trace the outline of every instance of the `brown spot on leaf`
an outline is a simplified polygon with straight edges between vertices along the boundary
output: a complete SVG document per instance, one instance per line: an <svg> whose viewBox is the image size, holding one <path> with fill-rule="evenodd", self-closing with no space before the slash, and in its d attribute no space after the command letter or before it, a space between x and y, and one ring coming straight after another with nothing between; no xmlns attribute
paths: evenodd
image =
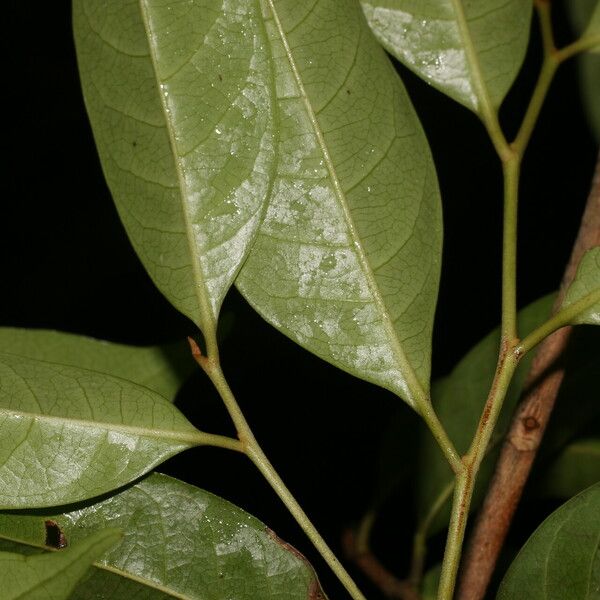
<svg viewBox="0 0 600 600"><path fill-rule="evenodd" d="M291 545L280 538L274 531L267 527L266 529L267 533L275 542L301 560L310 565L304 555Z"/></svg>
<svg viewBox="0 0 600 600"><path fill-rule="evenodd" d="M322 589L318 580L314 579L311 583L309 587L309 593L308 600L327 600Z"/></svg>
<svg viewBox="0 0 600 600"><path fill-rule="evenodd" d="M267 533L276 543L302 561L310 571L314 572L312 566L303 554L291 545L280 538L274 531L267 527L266 529ZM328 600L324 593L315 574L314 579L310 582L308 593L308 600Z"/></svg>
<svg viewBox="0 0 600 600"><path fill-rule="evenodd" d="M46 533L45 545L52 548L58 549L62 549L68 545L65 535L61 528L55 521L51 520L47 520L44 522Z"/></svg>
<svg viewBox="0 0 600 600"><path fill-rule="evenodd" d="M223 81L223 77L222 74L219 73L218 75L219 81Z"/></svg>

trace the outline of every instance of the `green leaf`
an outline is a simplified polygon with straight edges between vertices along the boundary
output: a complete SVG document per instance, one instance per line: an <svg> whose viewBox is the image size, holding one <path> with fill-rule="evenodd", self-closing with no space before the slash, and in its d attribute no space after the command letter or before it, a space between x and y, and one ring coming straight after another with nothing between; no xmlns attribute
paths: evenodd
<svg viewBox="0 0 600 600"><path fill-rule="evenodd" d="M427 570L428 571L424 574L420 591L421 597L420 595L421 600L437 600L438 594L437 595L441 573L441 564L439 563Z"/></svg>
<svg viewBox="0 0 600 600"><path fill-rule="evenodd" d="M205 434L196 430L172 404L155 393L138 385L101 373L29 359L9 354L0 354L0 508L23 508L55 505L86 499L109 491L130 482L169 457L189 447L203 443Z"/></svg>
<svg viewBox="0 0 600 600"><path fill-rule="evenodd" d="M536 487L542 494L555 497L568 498L580 492L591 485L600 481L600 438L594 438L575 441L566 447L549 467L541 475L541 479Z"/></svg>
<svg viewBox="0 0 600 600"><path fill-rule="evenodd" d="M597 142L600 141L600 104L597 100L600 95L600 57L596 54L586 54L578 57L579 67L579 80L583 105Z"/></svg>
<svg viewBox="0 0 600 600"><path fill-rule="evenodd" d="M597 400L600 381L600 327L576 328L572 333L567 351L563 357L565 376L562 382L553 412L538 453L539 465L548 464L567 446L576 440L595 436L600 424L600 404Z"/></svg>
<svg viewBox="0 0 600 600"><path fill-rule="evenodd" d="M588 24L582 36L585 38L594 37L598 38L598 43L591 51L596 53L600 52L600 3L598 0L589 19Z"/></svg>
<svg viewBox="0 0 600 600"><path fill-rule="evenodd" d="M575 279L570 286L567 291L561 308L563 309L571 306L575 309L574 305L581 306L582 310L577 312L577 314L570 322L574 324L600 324L600 247L596 247L586 252L580 262Z"/></svg>
<svg viewBox="0 0 600 600"><path fill-rule="evenodd" d="M72 547L58 552L28 556L0 551L0 573L2 573L2 599L7 600L68 600L75 587L94 561L119 541L121 534L117 530L104 529L80 541Z"/></svg>
<svg viewBox="0 0 600 600"><path fill-rule="evenodd" d="M595 52L582 53L577 57L581 95L584 108L598 142L600 139L600 104L597 100L600 96L600 56ZM592 10L594 10L594 19L593 23L597 23L596 19L600 13L600 2L596 2L595 6L588 0L571 0L564 5L571 19L576 33L582 33L588 25L592 23Z"/></svg>
<svg viewBox="0 0 600 600"><path fill-rule="evenodd" d="M104 171L122 220L138 255L158 288L183 313L192 319L210 338L214 335L216 319L223 299L245 257L261 219L273 169L273 142L272 77L268 49L258 3L253 0L240 0L227 9L219 0L198 0L167 4L159 0L124 0L107 4L89 0L75 0L73 7L74 30L84 95Z"/></svg>
<svg viewBox="0 0 600 600"><path fill-rule="evenodd" d="M256 240L236 282L242 293L265 319L303 347L344 370L395 392L415 408L429 387L431 331L439 278L442 226L437 180L426 139L405 91L386 56L371 35L358 5L350 0L321 0L306 3L295 0L264 0L265 25L276 78L275 87L278 115L278 165L267 213Z"/></svg>
<svg viewBox="0 0 600 600"><path fill-rule="evenodd" d="M520 600L524 598L531 600L590 600L600 598L600 483L588 489L564 504L544 521L528 540L510 567L502 582L497 596L498 600Z"/></svg>
<svg viewBox="0 0 600 600"><path fill-rule="evenodd" d="M480 0L476 2L467 0L360 0L368 21L377 38L386 49L425 81L463 105L481 115L485 113L487 104L497 110L513 83L522 65L529 40L532 5L531 0Z"/></svg>
<svg viewBox="0 0 600 600"><path fill-rule="evenodd" d="M11 328L0 328L0 351L35 359L102 372L145 386L170 400L174 400L178 389L197 366L191 357L188 344L181 342L158 346L137 347L98 340L92 338L50 330L34 330Z"/></svg>
<svg viewBox="0 0 600 600"><path fill-rule="evenodd" d="M173 597L200 600L234 598L238 600L251 600L325 598L312 568L296 550L281 540L262 523L234 505L205 491L163 475L155 474L114 496L61 515L0 514L0 537L37 547L45 545L45 523L49 520L58 525L69 543L111 524L125 532L121 543L96 563L96 567L74 592L73 600L132 597L153 600Z"/></svg>
<svg viewBox="0 0 600 600"><path fill-rule="evenodd" d="M434 384L432 392L434 407L450 438L460 453L466 452L471 442L493 378L500 340L500 331L496 329L481 341L461 360L448 377ZM421 520L425 517L437 499L453 480L453 474L428 430L424 430L419 447L418 473L417 504ZM491 442L492 447L482 464L477 479L472 508L477 506L491 476L497 452L497 446L510 422L513 409L518 400L532 357L531 352L522 359L510 386ZM519 312L519 332L524 333L533 330L544 322L551 311L553 296L547 296L533 303ZM430 526L429 534L434 534L448 525L450 506L448 501Z"/></svg>

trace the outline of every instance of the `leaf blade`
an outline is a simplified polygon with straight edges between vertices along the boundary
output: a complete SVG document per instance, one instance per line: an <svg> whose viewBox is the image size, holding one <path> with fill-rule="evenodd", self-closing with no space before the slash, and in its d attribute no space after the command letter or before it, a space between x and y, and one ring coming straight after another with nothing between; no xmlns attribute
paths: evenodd
<svg viewBox="0 0 600 600"><path fill-rule="evenodd" d="M79 0L74 3L74 27L84 95L103 167L120 215L137 252L157 287L178 309L194 321L210 339L213 335L220 305L248 249L262 215L269 184L273 128L268 85L270 70L262 49L263 41L255 3L247 0L228 11L221 11L217 1L166 6L154 0L120 2L109 9L96 3Z"/></svg>
<svg viewBox="0 0 600 600"><path fill-rule="evenodd" d="M532 4L526 0L487 0L480 2L433 0L423 2L411 0L360 0L368 21L377 38L389 52L428 83L481 116L488 104L497 110L511 86L522 64L528 43Z"/></svg>
<svg viewBox="0 0 600 600"><path fill-rule="evenodd" d="M505 600L521 598L525 596L533 600L572 599L593 599L600 593L600 552L598 552L600 541L600 484L596 484L564 504L543 522L525 544L510 567L501 584L498 594L498 600Z"/></svg>
<svg viewBox="0 0 600 600"><path fill-rule="evenodd" d="M235 283L242 293L264 318L297 343L344 370L394 391L414 407L429 389L431 327L439 277L441 238L441 215L434 169L424 135L404 90L386 58L373 41L357 6L325 0L301 8L291 1L263 2L276 73L280 142L278 171L266 215L254 245ZM287 150L294 139L302 139L304 143L292 157ZM342 56L341 63L332 65L327 56ZM373 114L364 120L363 109L369 106Z"/></svg>
<svg viewBox="0 0 600 600"><path fill-rule="evenodd" d="M130 346L52 330L36 330L12 328L0 328L0 351L35 359L92 370L128 380L148 388L168 399L173 400L177 391L185 380L194 370L196 365L189 355L189 346L184 342L157 346Z"/></svg>
<svg viewBox="0 0 600 600"><path fill-rule="evenodd" d="M596 247L586 252L583 256L579 265L575 278L567 290L561 309L585 302L587 306L570 322L574 324L587 324L600 325L600 247Z"/></svg>
<svg viewBox="0 0 600 600"><path fill-rule="evenodd" d="M27 508L62 504L92 497L121 486L138 477L167 458L185 449L202 443L203 435L169 402L146 388L100 373L38 361L8 354L0 354L0 494L0 508Z"/></svg>
<svg viewBox="0 0 600 600"><path fill-rule="evenodd" d="M124 591L140 594L150 599L173 597L202 600L215 597L234 597L239 600L286 598L304 600L312 591L317 598L320 586L312 568L300 554L280 540L262 523L229 502L193 486L160 474L152 474L146 479L110 498L61 515L36 515L0 514L0 537L37 547L44 544L43 522L49 518L58 523L69 541L88 535L108 522L123 530L122 542L96 564L96 568L75 590L73 598L77 600L97 598L89 589L110 590L111 597L124 597Z"/></svg>
<svg viewBox="0 0 600 600"><path fill-rule="evenodd" d="M568 498L577 494L600 480L600 438L591 438L574 441L564 449L541 475L541 479L535 488L542 494L555 497Z"/></svg>
<svg viewBox="0 0 600 600"><path fill-rule="evenodd" d="M93 561L117 543L121 536L119 530L99 531L80 541L73 547L54 553L47 553L29 556L0 551L0 569L3 574L3 597L7 600L13 600L27 598L27 600L67 600L80 579L84 576Z"/></svg>

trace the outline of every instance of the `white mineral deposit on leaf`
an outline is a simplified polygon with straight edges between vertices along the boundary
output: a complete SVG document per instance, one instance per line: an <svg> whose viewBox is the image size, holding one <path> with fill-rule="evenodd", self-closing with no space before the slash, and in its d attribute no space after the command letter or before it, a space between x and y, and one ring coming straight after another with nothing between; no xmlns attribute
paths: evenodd
<svg viewBox="0 0 600 600"><path fill-rule="evenodd" d="M420 19L415 15L401 10L379 7L363 3L363 8L368 19L377 25L377 30L384 40L402 55L407 64L418 67L424 77L433 82L443 83L447 87L455 92L457 96L468 99L471 106L477 106L477 98L470 82L471 77L465 53L462 47L458 25L451 19ZM444 44L440 47L439 39L444 40ZM432 49L428 50L429 45Z"/></svg>
<svg viewBox="0 0 600 600"><path fill-rule="evenodd" d="M340 334L339 314L335 314L337 315L321 316L313 320L316 327L322 331L329 339L337 339Z"/></svg>
<svg viewBox="0 0 600 600"><path fill-rule="evenodd" d="M292 334L292 337L297 340L301 344L305 344L314 337L313 330L313 323L306 314L309 314L314 310L312 306L308 306L306 311L304 311L305 314L299 314L293 315L290 319L290 325L289 329Z"/></svg>
<svg viewBox="0 0 600 600"><path fill-rule="evenodd" d="M258 543L255 532L248 528L244 527L239 527L235 533L226 541L215 544L215 555L221 556L239 552L243 552L250 555L254 561L263 561L265 557L262 544Z"/></svg>
<svg viewBox="0 0 600 600"><path fill-rule="evenodd" d="M137 446L137 441L135 437L131 435L124 434L113 430L109 430L106 434L106 440L108 444L113 445L119 446L125 450L132 452L136 450Z"/></svg>

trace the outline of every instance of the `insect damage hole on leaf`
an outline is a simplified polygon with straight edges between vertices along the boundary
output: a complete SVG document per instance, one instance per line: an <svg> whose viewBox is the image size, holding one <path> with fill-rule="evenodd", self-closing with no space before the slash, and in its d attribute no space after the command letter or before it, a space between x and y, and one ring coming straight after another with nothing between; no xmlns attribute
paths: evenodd
<svg viewBox="0 0 600 600"><path fill-rule="evenodd" d="M46 533L45 541L45 545L52 548L59 549L67 547L68 543L65 535L62 529L56 521L52 520L45 520L44 524Z"/></svg>

